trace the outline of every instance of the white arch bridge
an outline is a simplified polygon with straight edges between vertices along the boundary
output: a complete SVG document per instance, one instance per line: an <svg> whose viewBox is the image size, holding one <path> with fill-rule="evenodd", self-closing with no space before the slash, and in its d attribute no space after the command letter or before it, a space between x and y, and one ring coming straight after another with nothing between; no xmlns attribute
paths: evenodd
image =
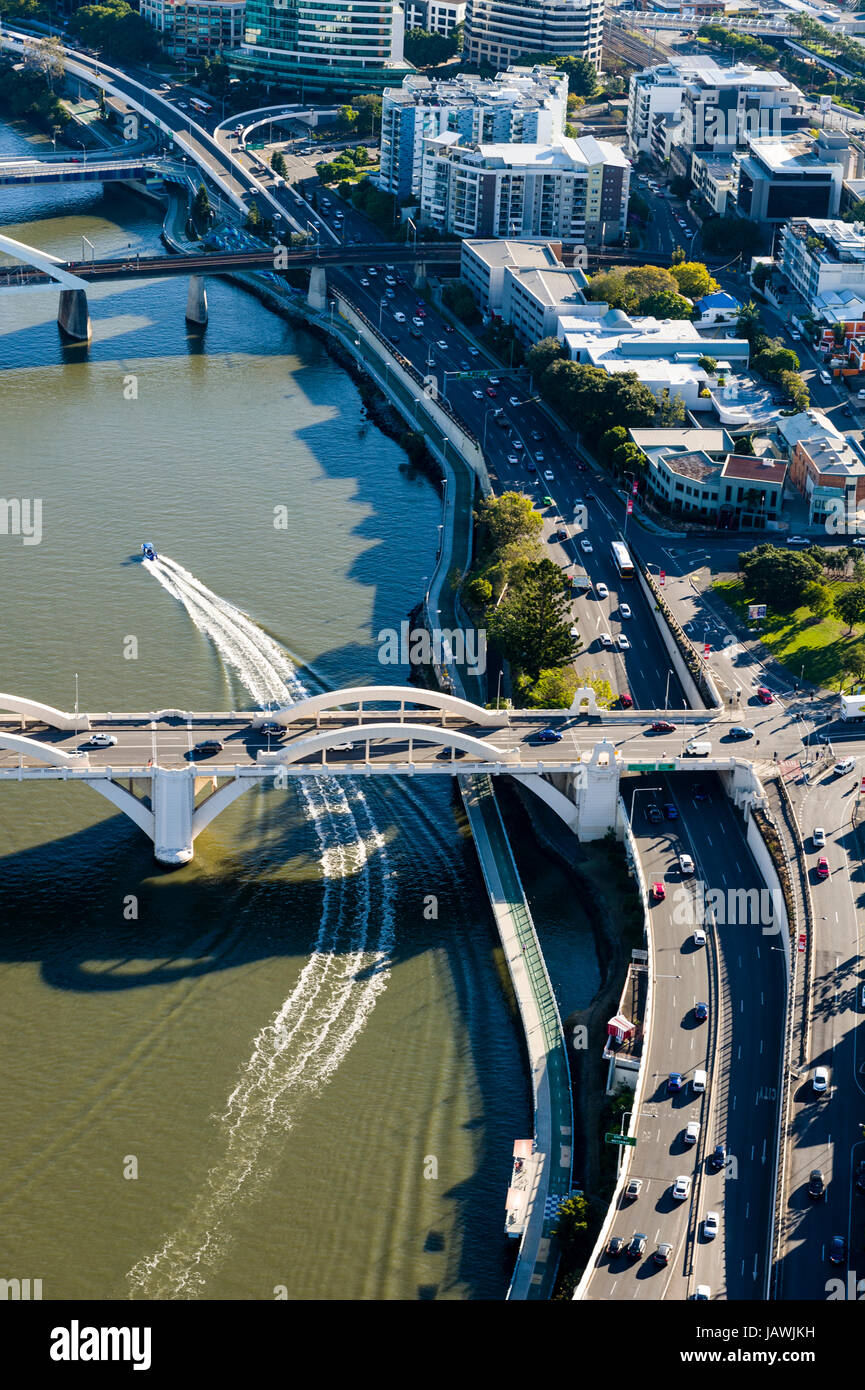
<svg viewBox="0 0 865 1390"><path fill-rule="evenodd" d="M354 687L311 697L287 708L254 712L204 713L174 710L138 713L72 714L38 702L0 692L0 782L80 781L110 801L152 840L158 862L179 865L192 859L194 838L225 808L258 782L285 789L296 776L329 776L505 774L515 777L541 797L583 840L603 835L615 823L620 774L625 770L677 770L686 738L708 722L704 711L676 715L685 731L663 745L644 732L652 712L605 712L602 723L592 690L579 691L570 711L490 710L450 695L408 687ZM711 761L709 767L734 772L738 760L728 757Z"/></svg>

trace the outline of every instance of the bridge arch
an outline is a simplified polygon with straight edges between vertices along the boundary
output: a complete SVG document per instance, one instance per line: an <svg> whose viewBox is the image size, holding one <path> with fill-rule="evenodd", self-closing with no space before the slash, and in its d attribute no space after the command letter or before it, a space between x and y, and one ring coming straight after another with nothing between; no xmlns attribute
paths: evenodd
<svg viewBox="0 0 865 1390"><path fill-rule="evenodd" d="M506 719L506 714L493 710L488 710L462 698L437 691L420 689L410 686L381 685L353 687L308 697L292 706L277 710L257 712L251 722L255 728L269 722L287 725L299 720L319 715L328 710L341 710L346 706L357 705L360 712L366 703L379 703L399 704L401 714L407 706L420 709L438 710L485 725L501 725Z"/></svg>
<svg viewBox="0 0 865 1390"><path fill-rule="evenodd" d="M377 740L431 744L475 754L477 760L487 764L500 762L512 751L449 728L423 724L411 725L394 722L331 728L299 740L269 753L260 750L256 761L260 765L288 766L311 754L346 744L355 745Z"/></svg>
<svg viewBox="0 0 865 1390"><path fill-rule="evenodd" d="M66 289L84 290L88 288L87 282L63 269L65 263L59 258L39 250L5 235L0 235L0 252L18 257L23 262L44 272Z"/></svg>
<svg viewBox="0 0 865 1390"><path fill-rule="evenodd" d="M90 727L89 717L85 714L74 715L41 702L25 699L8 693L0 692L0 710L20 715L23 720L29 719L46 724L51 727L64 730L88 731Z"/></svg>
<svg viewBox="0 0 865 1390"><path fill-rule="evenodd" d="M89 759L85 753L70 753L40 741L22 736L0 733L0 747L29 756L49 766L62 767L76 767L89 768Z"/></svg>

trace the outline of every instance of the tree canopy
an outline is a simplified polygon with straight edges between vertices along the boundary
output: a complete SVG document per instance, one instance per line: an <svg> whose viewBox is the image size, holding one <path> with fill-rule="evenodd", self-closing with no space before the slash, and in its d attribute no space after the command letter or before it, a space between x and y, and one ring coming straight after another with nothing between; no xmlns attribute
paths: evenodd
<svg viewBox="0 0 865 1390"><path fill-rule="evenodd" d="M671 273L676 281L680 293L692 300L697 300L708 294L712 294L720 289L719 283L710 274L705 264L694 261L683 261L671 267Z"/></svg>
<svg viewBox="0 0 865 1390"><path fill-rule="evenodd" d="M526 566L519 584L509 588L489 620L489 633L495 644L514 665L536 682L542 670L565 666L576 656L581 643L570 636L570 585L560 568L550 560L546 558Z"/></svg>
<svg viewBox="0 0 865 1390"><path fill-rule="evenodd" d="M821 579L822 569L821 562L807 551L794 553L766 543L739 555L739 567L754 601L766 604L778 612L788 612L801 605L808 585Z"/></svg>

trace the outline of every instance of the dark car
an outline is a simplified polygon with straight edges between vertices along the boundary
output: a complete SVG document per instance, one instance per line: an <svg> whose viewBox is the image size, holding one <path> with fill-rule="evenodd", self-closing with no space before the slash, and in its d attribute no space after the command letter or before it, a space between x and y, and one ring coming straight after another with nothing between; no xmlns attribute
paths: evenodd
<svg viewBox="0 0 865 1390"><path fill-rule="evenodd" d="M732 726L728 732L729 739L737 741L751 739L754 735L754 730L743 726Z"/></svg>
<svg viewBox="0 0 865 1390"><path fill-rule="evenodd" d="M642 1233L635 1233L632 1238L627 1248L628 1257L633 1260L641 1257L645 1250L647 1238L646 1234Z"/></svg>
<svg viewBox="0 0 865 1390"><path fill-rule="evenodd" d="M705 801L708 797L708 793L705 787L702 783L696 783L693 789L693 794L695 801L700 802Z"/></svg>
<svg viewBox="0 0 865 1390"><path fill-rule="evenodd" d="M562 737L561 733L550 728L544 728L531 737L528 741L531 743L550 744L556 742L561 741Z"/></svg>
<svg viewBox="0 0 865 1390"><path fill-rule="evenodd" d="M608 1242L606 1250L607 1256L612 1259L621 1255L625 1247L625 1243L623 1238L619 1236L613 1236Z"/></svg>
<svg viewBox="0 0 865 1390"><path fill-rule="evenodd" d="M534 429L531 433L531 438L536 441L541 441L545 438L542 432Z"/></svg>
<svg viewBox="0 0 865 1390"><path fill-rule="evenodd" d="M656 824L661 822L663 818L661 810L657 805L652 804L647 807L647 817L650 823Z"/></svg>
<svg viewBox="0 0 865 1390"><path fill-rule="evenodd" d="M865 1192L865 1159L860 1159L857 1165L855 1177L855 1185L858 1191Z"/></svg>
<svg viewBox="0 0 865 1390"><path fill-rule="evenodd" d="M718 1171L725 1167L727 1150L725 1144L717 1144L714 1149L708 1160L709 1167L714 1171Z"/></svg>
<svg viewBox="0 0 865 1390"><path fill-rule="evenodd" d="M654 1262L659 1265L666 1266L669 1262L673 1252L674 1246L670 1243L661 1243L658 1247L653 1256Z"/></svg>
<svg viewBox="0 0 865 1390"><path fill-rule="evenodd" d="M674 820L678 819L678 811L675 805L671 803L664 805L664 813L667 820Z"/></svg>
<svg viewBox="0 0 865 1390"><path fill-rule="evenodd" d="M829 1258L832 1263L838 1265L846 1263L847 1255L847 1248L845 1236L840 1235L836 1235L831 1238L829 1250Z"/></svg>
<svg viewBox="0 0 865 1390"><path fill-rule="evenodd" d="M222 741L218 739L213 738L203 740L193 746L192 753L213 754L223 751L224 745Z"/></svg>
<svg viewBox="0 0 865 1390"><path fill-rule="evenodd" d="M707 1020L708 1016L708 1005L704 1002L698 1002L694 1008L694 1013L696 1021L703 1022Z"/></svg>
<svg viewBox="0 0 865 1390"><path fill-rule="evenodd" d="M668 1093L677 1093L683 1088L684 1082L682 1074L673 1072L668 1075L667 1088Z"/></svg>
<svg viewBox="0 0 865 1390"><path fill-rule="evenodd" d="M390 335L389 340L394 345L398 344L400 341L399 335L393 334L395 335Z"/></svg>
<svg viewBox="0 0 865 1390"><path fill-rule="evenodd" d="M821 1169L813 1169L810 1174L808 1189L808 1195L813 1200L817 1200L825 1197L825 1180Z"/></svg>
<svg viewBox="0 0 865 1390"><path fill-rule="evenodd" d="M285 726L277 722L269 722L261 725L260 732L265 735L280 736L286 732Z"/></svg>
<svg viewBox="0 0 865 1390"><path fill-rule="evenodd" d="M651 732L664 733L673 732L676 728L675 724L666 720L659 720L652 723L651 728Z"/></svg>

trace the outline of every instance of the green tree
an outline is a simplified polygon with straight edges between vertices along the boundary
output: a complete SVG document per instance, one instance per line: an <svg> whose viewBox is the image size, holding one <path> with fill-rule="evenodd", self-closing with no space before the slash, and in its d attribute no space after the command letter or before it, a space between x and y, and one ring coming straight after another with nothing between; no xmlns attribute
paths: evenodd
<svg viewBox="0 0 865 1390"><path fill-rule="evenodd" d="M569 92L586 99L595 95L599 90L598 75L594 64L589 59L567 55L556 55L541 51L520 55L519 62L520 66L532 67L537 66L551 66L568 76Z"/></svg>
<svg viewBox="0 0 865 1390"><path fill-rule="evenodd" d="M588 1230L588 1208L586 1198L581 1195L575 1195L563 1201L558 1210L555 1227L553 1231L567 1260L575 1261L589 1253L590 1245Z"/></svg>
<svg viewBox="0 0 865 1390"><path fill-rule="evenodd" d="M543 521L541 514L535 511L531 499L517 492L509 491L498 497L490 495L479 504L476 514L477 521L486 528L492 545L497 551L522 538L537 539L542 531Z"/></svg>
<svg viewBox="0 0 865 1390"><path fill-rule="evenodd" d="M810 393L802 377L798 373L790 371L780 373L779 382L786 398L790 401L792 407L798 412L808 410L810 403Z"/></svg>
<svg viewBox="0 0 865 1390"><path fill-rule="evenodd" d="M704 355L698 359L698 367L710 375L714 375L717 368L717 361L712 356Z"/></svg>
<svg viewBox="0 0 865 1390"><path fill-rule="evenodd" d="M486 579L478 575L469 582L466 588L467 599L475 608L484 608L492 597L492 584Z"/></svg>
<svg viewBox="0 0 865 1390"><path fill-rule="evenodd" d="M806 552L791 553L769 543L765 543L739 556L739 567L755 602L765 603L778 612L788 612L802 604L804 590L808 584L821 578L822 566Z"/></svg>
<svg viewBox="0 0 865 1390"><path fill-rule="evenodd" d="M380 131L380 124L382 108L382 97L372 93L368 93L352 97L351 104L357 112L356 131L358 135L375 135L377 126Z"/></svg>
<svg viewBox="0 0 865 1390"><path fill-rule="evenodd" d="M274 151L271 156L270 164L276 174L281 177L287 179L288 175L288 166L284 154L280 151Z"/></svg>
<svg viewBox="0 0 865 1390"><path fill-rule="evenodd" d="M861 584L846 585L834 599L834 611L839 618L847 624L848 632L852 632L854 626L865 619L865 585Z"/></svg>
<svg viewBox="0 0 865 1390"><path fill-rule="evenodd" d="M597 456L602 463L609 466L616 450L621 446L630 442L628 431L622 426L613 426L601 436L596 447Z"/></svg>
<svg viewBox="0 0 865 1390"><path fill-rule="evenodd" d="M200 183L196 192L193 202L193 215L200 226L207 222L210 210L210 204L208 192L204 183Z"/></svg>
<svg viewBox="0 0 865 1390"><path fill-rule="evenodd" d="M759 250L761 239L760 229L753 223L742 218L732 217L711 217L704 222L701 231L701 241L703 250L710 253L729 254L754 254Z"/></svg>
<svg viewBox="0 0 865 1390"><path fill-rule="evenodd" d="M685 320L691 319L694 311L692 303L680 294L672 291L663 292L649 295L639 304L639 314L644 315L650 315L658 319Z"/></svg>
<svg viewBox="0 0 865 1390"><path fill-rule="evenodd" d="M478 307L471 290L464 283L457 281L449 281L444 287L442 294L443 303L458 319L467 324L476 323L480 318Z"/></svg>
<svg viewBox="0 0 865 1390"><path fill-rule="evenodd" d="M843 661L843 671L860 683L865 677L865 643L859 641L851 645L845 654Z"/></svg>
<svg viewBox="0 0 865 1390"><path fill-rule="evenodd" d="M692 300L698 300L706 295L716 293L720 288L719 283L710 274L704 263L693 261L683 261L671 267L671 272L678 285L679 292Z"/></svg>
<svg viewBox="0 0 865 1390"><path fill-rule="evenodd" d="M685 419L685 412L684 401L680 395L671 396L669 388L663 388L659 396L656 418L656 423L659 428L672 428L684 425Z"/></svg>
<svg viewBox="0 0 865 1390"><path fill-rule="evenodd" d="M557 669L549 669L541 671L536 682L531 686L525 698L525 702L528 707L542 709L568 709L572 703L578 686L578 678L571 667L564 667Z"/></svg>
<svg viewBox="0 0 865 1390"><path fill-rule="evenodd" d="M547 337L534 344L526 353L525 365L531 376L539 378L549 365L554 361L565 358L567 354L567 350L563 342L555 337Z"/></svg>
<svg viewBox="0 0 865 1390"><path fill-rule="evenodd" d="M536 681L542 670L561 667L572 661L579 649L579 641L570 636L570 586L559 567L547 558L526 567L520 585L509 589L489 621L490 636L496 645L515 666Z"/></svg>
<svg viewBox="0 0 865 1390"><path fill-rule="evenodd" d="M791 349L787 348L778 340L770 340L769 344L751 358L751 367L767 380L779 382L784 372L799 372L800 362L798 356Z"/></svg>
<svg viewBox="0 0 865 1390"><path fill-rule="evenodd" d="M737 322L736 332L738 337L747 339L751 343L760 329L760 312L757 305L750 299L741 309Z"/></svg>
<svg viewBox="0 0 865 1390"><path fill-rule="evenodd" d="M359 113L357 109L349 104L338 106L337 116L339 123L346 128L351 128L357 123Z"/></svg>
<svg viewBox="0 0 865 1390"><path fill-rule="evenodd" d="M691 181L687 177L680 175L675 175L670 181L670 192L677 198L686 198L691 190Z"/></svg>
<svg viewBox="0 0 865 1390"><path fill-rule="evenodd" d="M435 67L445 62L458 52L458 39L454 35L446 36L417 28L404 33L404 55L406 60L420 68Z"/></svg>
<svg viewBox="0 0 865 1390"><path fill-rule="evenodd" d="M833 594L828 585L815 580L805 585L802 596L804 606L809 609L815 619L820 619L826 616L833 607Z"/></svg>

